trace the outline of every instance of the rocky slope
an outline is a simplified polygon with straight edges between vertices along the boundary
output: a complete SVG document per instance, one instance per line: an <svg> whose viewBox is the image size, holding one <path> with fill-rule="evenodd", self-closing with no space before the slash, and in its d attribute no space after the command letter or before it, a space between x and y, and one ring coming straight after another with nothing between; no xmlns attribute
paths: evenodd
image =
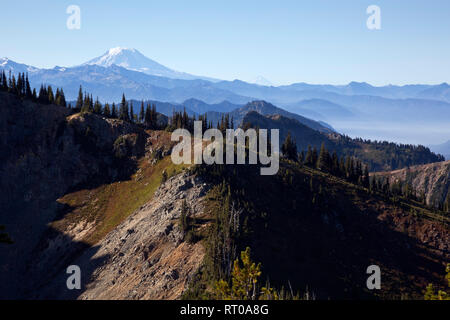
<svg viewBox="0 0 450 320"><path fill-rule="evenodd" d="M199 178L189 175L185 172L174 176L160 186L151 200L143 205L104 238L93 246L82 250L79 256L59 267L57 273L42 277L36 287L40 288L37 295L31 298L82 299L178 299L186 288L189 281L201 265L204 254L204 248L199 242L191 244L183 240L184 235L179 226L178 220L180 216L182 201L186 201L192 215L200 214L203 210L203 198L208 189L208 185L202 182ZM46 239L45 249L38 253L40 263L45 265L44 269L49 269L53 259L63 259L68 250L54 250L62 245L66 236L74 241L82 237L89 227L86 221L79 221L68 227L66 232L53 239ZM70 264L78 265L82 273L82 290L68 290L66 286L67 275L64 269ZM43 262L42 257L53 258ZM34 275L30 278L36 279Z"/></svg>
<svg viewBox="0 0 450 320"><path fill-rule="evenodd" d="M450 161L447 161L409 167L404 169L386 172L375 173L375 176L390 177L390 183L401 182L407 183L420 194L424 194L426 198L426 202L430 205L438 205L443 203L447 195L450 191Z"/></svg>

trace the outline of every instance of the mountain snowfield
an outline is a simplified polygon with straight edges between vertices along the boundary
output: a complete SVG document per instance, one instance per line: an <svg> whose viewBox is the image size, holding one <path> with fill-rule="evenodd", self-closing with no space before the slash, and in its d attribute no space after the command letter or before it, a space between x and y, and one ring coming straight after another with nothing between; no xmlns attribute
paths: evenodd
<svg viewBox="0 0 450 320"><path fill-rule="evenodd" d="M391 85L376 87L364 82L352 82L346 85L320 85L301 83L279 86L269 86L269 82L260 76L254 81L258 84L237 80L223 81L173 70L147 57L135 49L116 47L108 50L102 55L77 66L42 69L16 62L8 58L0 58L0 69L15 74L22 72L28 73L31 85L38 88L42 83L63 88L68 100L76 99L80 85L86 90L104 102L120 101L123 92L128 99L159 101L165 103L181 104L190 99L195 99L205 103L199 110L218 112L217 106L226 105L243 105L255 100L264 100L282 108L317 121L325 121L340 132L356 137L416 144L434 145L450 139L450 86L446 83L435 85L416 84L399 86Z"/></svg>

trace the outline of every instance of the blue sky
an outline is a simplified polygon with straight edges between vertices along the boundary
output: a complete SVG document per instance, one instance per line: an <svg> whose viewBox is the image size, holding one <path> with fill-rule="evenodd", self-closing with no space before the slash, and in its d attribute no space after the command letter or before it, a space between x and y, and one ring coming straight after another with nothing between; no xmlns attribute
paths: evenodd
<svg viewBox="0 0 450 320"><path fill-rule="evenodd" d="M237 79L249 81L261 75L277 85L298 82L342 84L352 81L365 81L375 85L393 84L450 82L450 0L420 1L409 0L367 1L363 0L265 1L261 0L155 1L74 0L68 1L41 0L25 1L3 1L1 5L0 29L2 33L0 44L0 57L6 56L16 61L41 67L66 66L77 65L102 54L111 47L119 46L136 48L148 57L176 70L228 80ZM81 7L81 30L68 30L66 9L71 3ZM381 30L368 30L366 8L373 3L381 8Z"/></svg>

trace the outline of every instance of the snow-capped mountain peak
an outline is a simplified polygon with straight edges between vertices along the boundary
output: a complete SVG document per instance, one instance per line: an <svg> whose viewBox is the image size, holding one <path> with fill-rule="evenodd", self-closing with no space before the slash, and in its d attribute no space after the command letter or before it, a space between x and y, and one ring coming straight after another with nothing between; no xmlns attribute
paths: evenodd
<svg viewBox="0 0 450 320"><path fill-rule="evenodd" d="M145 73L151 75L165 77L169 78L190 80L195 79L202 79L213 80L208 78L191 75L187 73L179 72L166 67L147 57L137 50L133 48L116 47L108 50L104 54L85 63L82 65L98 65L104 67L109 67L115 65L131 70Z"/></svg>
<svg viewBox="0 0 450 320"><path fill-rule="evenodd" d="M95 58L85 63L84 65L99 65L104 67L108 67L114 64L128 69L139 71L142 69L152 67L159 71L165 70L166 71L171 70L165 67L146 57L137 50L130 48L116 47L110 49L101 56Z"/></svg>

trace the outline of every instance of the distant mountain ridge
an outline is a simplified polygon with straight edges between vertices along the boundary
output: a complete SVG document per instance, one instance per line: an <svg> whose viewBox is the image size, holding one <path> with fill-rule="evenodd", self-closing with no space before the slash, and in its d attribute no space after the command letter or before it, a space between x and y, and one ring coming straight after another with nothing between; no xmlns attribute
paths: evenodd
<svg viewBox="0 0 450 320"><path fill-rule="evenodd" d="M318 122L304 117L297 114L291 113L275 106L272 104L265 101L252 101L241 108L230 113L230 116L237 120L242 121L246 118L245 117L249 112L254 111L262 115L280 115L290 119L294 119L300 123L312 129L316 130L320 132L331 133L335 130Z"/></svg>
<svg viewBox="0 0 450 320"><path fill-rule="evenodd" d="M39 88L42 83L63 88L68 99L72 100L76 99L80 85L87 91L95 94L102 101L120 101L123 92L130 99L146 100L150 99L165 102L175 102L179 103L194 97L205 102L213 104L227 100L233 103L244 104L253 99L252 98L240 96L228 91L220 89L214 87L214 83L203 80L184 80L167 78L150 75L140 72L131 70L115 65L108 67L96 65L83 65L70 68L56 67L52 69L39 69L16 63L9 60L0 66L0 70L10 71L14 74L21 72L27 72L32 86Z"/></svg>
<svg viewBox="0 0 450 320"><path fill-rule="evenodd" d="M355 157L359 159L369 166L369 170L374 171L393 170L413 165L430 163L442 161L442 157L433 153L427 148L423 146L402 145L385 142L376 142L368 140L350 138L337 133L333 133L321 132L314 130L295 119L289 118L278 114L265 116L255 111L251 111L246 114L241 122L250 124L253 127L268 129L280 129L280 144L290 132L297 144L298 152L306 151L308 146L320 150L322 143L331 152L336 151L339 156L346 156Z"/></svg>
<svg viewBox="0 0 450 320"><path fill-rule="evenodd" d="M128 99L157 101L178 104L190 101L191 105L185 107L196 113L212 112L211 116L217 116L216 112L230 112L231 107L223 105L223 101L242 106L252 101L259 100L269 101L281 108L317 122L325 127L332 126L336 130L355 137L360 136L372 139L424 144L429 145L450 138L450 128L447 123L450 116L450 86L446 83L435 85L428 84L373 86L364 82L351 82L345 85L321 85L302 83L280 86L270 86L248 83L240 80L222 81L175 71L146 57L135 49L119 48L111 48L104 54L81 65L73 67L55 67L51 69L41 69L24 64L17 63L7 58L0 59L0 70L28 73L32 86L38 87L42 83L63 88L68 100L75 100L81 84L86 91L96 94L102 102L120 101L123 92Z"/></svg>
<svg viewBox="0 0 450 320"><path fill-rule="evenodd" d="M233 120L236 127L242 123L248 113L257 112L258 114L270 116L277 115L282 115L287 118L293 119L297 122L302 124L313 130L326 133L330 133L335 132L333 128L327 124L322 122L312 120L284 110L264 101L253 101L243 106L233 104L227 101L221 103L209 105L202 101L194 99L190 99L180 103L169 103L151 100L143 101L145 105L150 104L156 106L157 111L167 116L171 116L174 111L180 112L185 111L191 116L196 116L206 114L208 121L211 121L214 125L219 122L224 115L228 115ZM133 107L134 113L138 114L142 101L131 100Z"/></svg>
<svg viewBox="0 0 450 320"><path fill-rule="evenodd" d="M230 81L223 81L207 77L193 75L173 70L147 57L135 49L129 48L116 47L108 50L104 54L78 66L70 67L55 67L51 69L41 69L24 64L17 63L8 58L0 58L0 69L16 72L28 72L37 79L41 76L43 80L52 81L55 71L64 72L70 69L83 70L84 74L77 75L72 80L80 82L89 82L85 77L94 72L108 73L109 68L117 69L119 67L129 71L133 71L156 77L151 79L139 77L136 73L127 75L137 78L133 80L165 88L184 87L189 90L193 86L204 86L228 91L240 96L267 100L277 103L293 103L306 99L324 99L329 100L330 94L349 96L376 96L391 99L419 99L436 100L450 102L450 86L446 83L435 85L406 85L402 86L390 85L376 87L364 82L351 82L346 85L319 85L303 83L296 83L289 85L273 86L266 80L259 76L255 84L238 80ZM98 66L106 68L102 71L102 69L82 68L87 66ZM179 82L170 80L191 80L194 82ZM192 98L201 98L192 96Z"/></svg>

